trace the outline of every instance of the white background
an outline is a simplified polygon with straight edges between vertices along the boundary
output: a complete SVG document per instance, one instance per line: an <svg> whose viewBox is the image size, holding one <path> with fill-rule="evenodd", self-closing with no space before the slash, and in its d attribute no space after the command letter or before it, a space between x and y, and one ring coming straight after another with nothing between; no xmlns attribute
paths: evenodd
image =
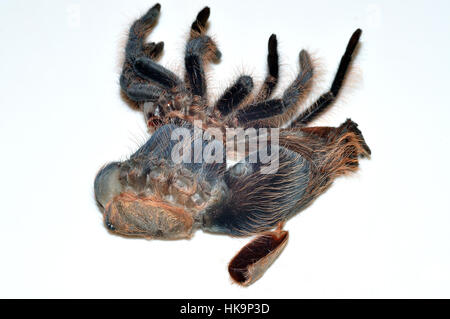
<svg viewBox="0 0 450 319"><path fill-rule="evenodd" d="M449 141L450 6L447 1L163 1L161 18L150 39L165 41L165 53L160 63L179 72L188 28L199 10L206 5L211 7L210 32L217 40L223 54L222 62L211 69L211 93L216 95L240 73L248 72L261 81L265 75L267 38L276 32L280 43L282 90L296 74L298 52L304 47L319 58L323 73L316 95L329 86L350 34L358 27L363 28L362 45L350 78L351 89L345 90L339 103L315 124L337 126L349 116L357 122L373 152L373 159L361 161L361 171L352 177L340 179L310 207L287 223L290 240L283 254L259 281L247 289L230 283L226 264L248 240L197 232L192 239L172 242L126 239L108 233L93 199L93 181L98 169L106 162L125 158L148 138L142 115L130 109L120 98L118 81L124 36L131 22L154 4L150 1L34 1L2 0L0 4L0 91L0 140L2 151L0 161L0 297L143 297L147 298L244 297L293 298L450 297L450 268Z"/></svg>

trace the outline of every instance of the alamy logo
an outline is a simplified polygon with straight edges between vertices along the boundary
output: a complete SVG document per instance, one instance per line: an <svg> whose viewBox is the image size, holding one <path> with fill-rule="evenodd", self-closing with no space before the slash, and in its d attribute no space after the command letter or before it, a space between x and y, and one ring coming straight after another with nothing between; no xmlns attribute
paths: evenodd
<svg viewBox="0 0 450 319"><path fill-rule="evenodd" d="M279 128L261 128L257 129L253 128L227 128L225 134L225 140L221 130L217 128L209 128L205 130L201 129L202 125L202 121L194 121L194 129L184 128L184 127L173 130L171 134L171 140L178 142L172 147L171 154L172 161L176 163L222 163L228 161L226 160L260 164L260 172L263 174L273 174L277 172L279 165Z"/></svg>

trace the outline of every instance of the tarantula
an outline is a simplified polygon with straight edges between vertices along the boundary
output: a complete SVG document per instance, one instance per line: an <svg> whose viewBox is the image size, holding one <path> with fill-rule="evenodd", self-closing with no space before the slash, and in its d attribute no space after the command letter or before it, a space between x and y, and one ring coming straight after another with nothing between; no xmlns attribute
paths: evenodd
<svg viewBox="0 0 450 319"><path fill-rule="evenodd" d="M196 229L235 236L258 235L234 257L228 267L232 279L242 285L248 285L258 279L282 251L287 242L288 232L281 229L285 221L309 205L330 186L336 177L357 171L359 157L369 157L371 152L356 124L349 119L338 127L307 127L309 123L327 109L338 96L362 32L359 28L351 36L330 89L299 114L298 110L310 90L314 75L313 63L308 52L302 50L299 55L300 72L280 98L271 98L278 81L279 69L276 35L271 35L268 42L268 73L259 91L253 95L253 82L251 76L241 75L221 96L214 105L208 102L205 68L209 62L220 58L221 54L215 42L205 33L210 11L208 7L203 9L192 24L185 52L185 74L183 80L173 73L155 62L162 52L164 43L144 42L160 13L160 5L156 4L145 14L133 23L129 31L120 83L124 96L143 112L148 128L153 133L149 140L126 161L109 163L98 172L94 184L96 200L103 214L106 226L110 231L121 235L159 239L175 239L190 238ZM196 146L214 142L215 151L223 150L230 141L205 134L210 127L223 131L236 127L246 128L278 128L277 144L263 145L266 151L277 155L277 169L271 173L263 172L264 163L259 156L251 162L252 152L246 150L242 160L228 168L223 154L211 162L204 158L196 158L191 152ZM201 134L183 140L183 156L187 154L187 161L174 161L173 151L179 140L173 138L173 134L182 127L189 133L200 130Z"/></svg>

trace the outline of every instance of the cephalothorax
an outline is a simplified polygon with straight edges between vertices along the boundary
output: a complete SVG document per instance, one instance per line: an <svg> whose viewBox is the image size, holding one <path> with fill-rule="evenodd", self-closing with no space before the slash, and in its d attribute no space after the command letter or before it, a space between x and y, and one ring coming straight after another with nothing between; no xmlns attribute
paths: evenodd
<svg viewBox="0 0 450 319"><path fill-rule="evenodd" d="M279 254L287 242L288 232L281 229L285 221L308 205L328 188L336 177L356 171L359 157L369 157L370 150L356 124L349 119L338 127L308 127L307 125L334 102L339 93L361 34L359 29L354 32L346 48L330 90L299 114L299 107L310 89L315 72L308 53L302 49L299 55L300 72L280 98L271 98L278 81L278 56L276 35L270 36L268 46L268 75L258 92L253 94L253 82L250 76L242 75L221 96L213 105L208 102L205 68L210 61L220 58L221 54L213 40L205 32L210 8L203 9L192 24L185 54L185 73L184 80L155 62L163 49L163 44L144 41L161 10L158 3L130 27L120 84L125 97L144 113L148 128L153 133L150 139L126 161L110 163L101 169L95 180L95 195L107 226L111 231L122 235L161 239L174 239L189 238L196 229L236 236L258 235L237 254L229 264L230 277L239 284L247 285L258 279ZM248 128L280 128L276 147L266 144L265 149L272 154L277 153L277 169L270 173L262 171L264 164L258 155L255 162L251 152L247 150L245 159L227 169L225 153L212 161L195 158L194 145L204 146L208 141L194 136L196 130L206 131L212 127L221 131L235 127ZM179 141L172 137L180 128L194 135L183 142L189 152L188 160L175 161L173 151ZM228 140L211 138L217 151L225 148Z"/></svg>

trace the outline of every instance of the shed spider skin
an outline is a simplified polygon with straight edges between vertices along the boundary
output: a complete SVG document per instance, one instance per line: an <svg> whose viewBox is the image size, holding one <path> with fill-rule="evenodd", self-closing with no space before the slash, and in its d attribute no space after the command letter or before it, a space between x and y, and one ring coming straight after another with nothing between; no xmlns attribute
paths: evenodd
<svg viewBox="0 0 450 319"><path fill-rule="evenodd" d="M163 51L164 43L144 42L160 13L160 5L156 4L145 14L133 23L129 31L120 83L122 93L143 112L149 131L153 133L147 142L125 161L109 163L98 172L94 184L95 198L104 217L105 224L110 231L119 235L157 239L177 239L190 238L196 230L235 236L257 236L238 253L229 264L229 273L234 282L246 286L259 279L287 244L288 232L281 228L287 220L305 208L330 187L335 178L355 172L358 168L359 158L370 157L371 152L356 124L349 119L337 127L312 127L307 125L323 113L337 98L344 81L362 32L359 28L351 36L330 89L297 116L299 108L309 92L315 75L312 61L307 51L302 50L299 55L300 70L297 76L280 97L271 97L278 82L279 62L276 35L269 36L267 57L268 74L256 94L252 78L243 74L212 104L207 97L206 67L209 63L220 58L221 54L215 42L205 33L210 10L207 6L197 16L192 24L185 50L185 74L182 78L155 62ZM251 161L252 152L245 152L245 158L227 169L225 153L211 161L206 158L197 158L195 146L207 147L212 144L219 151L226 149L228 141L224 139L204 138L211 127L224 133L228 128L251 128L279 128L278 145L266 144L265 149L269 154L277 153L278 169L272 174L263 173L264 162L258 157L258 161ZM191 134L183 142L183 157L186 149L188 161L176 162L173 157L173 151L179 141L173 139L173 134L180 128Z"/></svg>

